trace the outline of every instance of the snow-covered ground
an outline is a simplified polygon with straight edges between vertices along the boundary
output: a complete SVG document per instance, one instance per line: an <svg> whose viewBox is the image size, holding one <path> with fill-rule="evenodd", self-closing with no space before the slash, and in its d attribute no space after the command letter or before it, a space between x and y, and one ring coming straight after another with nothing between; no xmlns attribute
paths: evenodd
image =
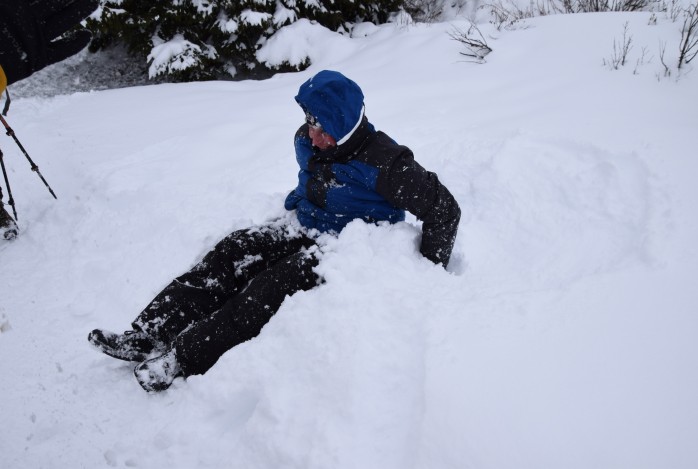
<svg viewBox="0 0 698 469"><path fill-rule="evenodd" d="M268 45L267 58L310 52L313 68L261 82L220 82L149 86L50 97L24 97L15 101L8 120L60 198L53 200L10 139L0 138L19 211L20 238L0 246L0 458L1 468L282 468L673 469L698 467L698 193L695 131L698 124L698 70L664 78L659 58L659 41L667 42L665 61L676 60L680 26L659 15L658 25L648 25L650 14L589 14L538 18L511 32L481 27L494 51L483 65L466 62L462 45L449 37L453 24L367 27L350 39L305 23L292 37L305 39ZM458 199L463 213L454 256L448 272L421 258L417 251L420 229L414 218L396 226L369 226L356 221L328 245L320 270L327 283L289 298L259 337L228 352L208 374L181 380L163 394L146 394L132 376L132 366L95 352L85 338L94 327L123 331L152 296L229 232L283 214L283 197L297 182L291 138L304 117L293 100L298 85L324 67L341 71L364 87L368 116L377 127L413 149L419 161L440 177ZM614 72L603 66L627 22L634 41L629 65Z"/></svg>

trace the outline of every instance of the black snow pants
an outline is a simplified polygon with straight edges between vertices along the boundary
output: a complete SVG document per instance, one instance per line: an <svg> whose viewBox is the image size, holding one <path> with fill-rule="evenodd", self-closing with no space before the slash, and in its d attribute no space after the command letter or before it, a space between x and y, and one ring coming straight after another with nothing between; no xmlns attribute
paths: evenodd
<svg viewBox="0 0 698 469"><path fill-rule="evenodd" d="M297 229L284 225L270 224L234 232L222 240L192 269L174 280L160 292L132 323L134 329L143 331L155 339L175 347L178 361L185 376L206 373L227 350L258 335L263 327L277 311L286 296L301 290L308 290L319 284L319 278L313 270L319 261L311 248L316 242Z"/></svg>

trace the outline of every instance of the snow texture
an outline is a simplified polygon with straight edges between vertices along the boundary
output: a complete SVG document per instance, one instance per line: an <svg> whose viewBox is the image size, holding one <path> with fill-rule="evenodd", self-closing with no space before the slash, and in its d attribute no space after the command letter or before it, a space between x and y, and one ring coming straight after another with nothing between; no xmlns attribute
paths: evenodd
<svg viewBox="0 0 698 469"><path fill-rule="evenodd" d="M616 13L551 16L530 20L510 32L481 26L493 51L482 65L468 62L447 33L468 23L367 27L352 39L298 21L298 44L266 43L268 61L311 56L311 69L262 81L218 82L148 86L47 97L45 75L25 81L7 118L59 197L54 202L10 139L0 141L18 205L20 237L0 246L3 279L0 286L0 466L4 468L105 467L176 468L335 468L688 469L698 467L698 248L698 192L694 134L698 120L698 77L690 65L681 76L663 77L657 49L660 40L667 43L667 62L678 49L678 26L660 15L657 25L648 25L649 14ZM353 222L336 238L326 237L319 269L326 283L288 298L260 336L229 351L206 375L176 380L169 391L147 395L134 379L132 366L92 351L85 337L95 327L122 331L161 288L200 259L218 240L231 231L283 215L283 198L297 182L292 138L304 115L292 99L301 83L323 68L339 70L363 86L369 120L414 152L418 161L437 174L459 201L463 213L452 261L447 271L419 256L420 227L415 219L389 227ZM602 65L627 21L634 38L631 65L612 72ZM643 46L654 58L636 66ZM60 64L44 72L61 77Z"/></svg>

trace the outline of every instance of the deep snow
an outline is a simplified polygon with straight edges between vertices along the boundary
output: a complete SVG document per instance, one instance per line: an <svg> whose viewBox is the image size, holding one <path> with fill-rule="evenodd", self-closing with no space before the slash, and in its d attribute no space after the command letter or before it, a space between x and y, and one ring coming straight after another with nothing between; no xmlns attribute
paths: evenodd
<svg viewBox="0 0 698 469"><path fill-rule="evenodd" d="M667 41L667 58L675 56L679 27L660 15L658 25L649 26L649 14L589 14L538 18L511 32L482 27L494 51L484 64L469 63L460 53L462 45L448 37L452 24L367 27L353 38L341 37L313 25L297 26L299 43L271 44L262 53L270 60L307 51L313 60L312 69L259 82L224 82L147 86L53 97L25 97L14 101L9 121L60 198L54 202L9 138L0 140L18 204L21 237L0 247L3 280L0 284L0 463L3 468L113 467L178 468L598 468L698 468L698 290L695 130L698 119L698 79L694 70L663 78L658 56L659 40ZM134 380L131 366L90 350L85 335L96 326L121 331L171 278L185 270L227 233L283 214L282 199L297 182L291 139L303 116L292 99L300 83L322 68L339 69L364 87L368 117L377 127L413 149L419 162L439 175L459 201L463 212L454 257L447 273L418 255L419 225L414 221L380 228L354 221L337 239L328 239L320 270L327 283L289 298L259 337L232 350L206 375L178 381L168 392L147 395ZM603 66L627 20L634 42L631 64L614 72ZM635 67L644 45L653 59Z"/></svg>

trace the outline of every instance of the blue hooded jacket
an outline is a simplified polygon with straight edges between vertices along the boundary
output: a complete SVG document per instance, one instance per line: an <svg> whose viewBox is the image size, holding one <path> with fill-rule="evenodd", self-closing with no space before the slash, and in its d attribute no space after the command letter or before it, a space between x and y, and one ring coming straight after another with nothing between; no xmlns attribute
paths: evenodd
<svg viewBox="0 0 698 469"><path fill-rule="evenodd" d="M420 252L435 263L447 264L454 244L460 217L460 210L456 201L434 173L428 171L418 164L409 148L398 144L383 132L377 131L364 115L363 93L357 84L338 72L324 70L301 85L296 100L308 117L318 122L323 130L337 140L337 146L322 150L312 146L308 124L302 125L296 133L294 142L297 161L300 167L298 186L286 197L285 206L286 210L296 210L297 218L303 226L324 231L340 232L350 221L358 218L370 222L387 221L393 223L404 220L406 209L423 222Z"/></svg>
<svg viewBox="0 0 698 469"><path fill-rule="evenodd" d="M324 130L338 142L338 147L322 151L312 147L307 125L302 126L296 134L294 144L298 163L300 167L298 187L286 198L285 209L297 211L297 217L303 226L320 230L338 232L353 219L360 218L370 222L385 221L395 222L404 220L404 211L394 207L375 191L379 168L369 162L350 158L355 147L347 142L354 136L366 136L377 133L363 116L363 93L357 84L340 73L326 70L318 73L302 85L295 99L304 111L316 119Z"/></svg>

